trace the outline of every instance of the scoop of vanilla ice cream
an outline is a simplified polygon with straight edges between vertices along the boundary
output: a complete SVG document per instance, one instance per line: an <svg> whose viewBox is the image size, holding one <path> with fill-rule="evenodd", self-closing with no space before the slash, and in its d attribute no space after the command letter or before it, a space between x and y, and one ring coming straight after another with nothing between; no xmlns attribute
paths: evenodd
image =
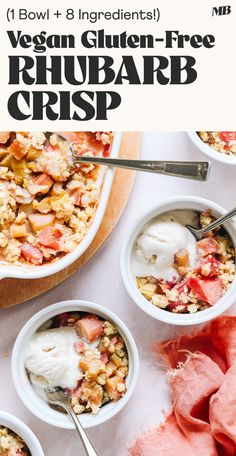
<svg viewBox="0 0 236 456"><path fill-rule="evenodd" d="M135 276L138 277L152 276L158 279L163 279L167 281L171 281L178 278L178 273L174 266L174 257L177 252L185 248L188 251L190 267L194 267L197 258L196 239L192 234L185 226L185 224L196 225L196 213L193 211L184 211L180 210L168 212L156 218L144 228L143 232L138 238L135 245L132 257L132 269Z"/></svg>
<svg viewBox="0 0 236 456"><path fill-rule="evenodd" d="M77 334L74 327L60 327L41 331L34 333L27 348L25 363L25 366L31 374L31 380L38 386L45 386L45 384L54 387L58 386L65 388L73 389L77 387L78 382L82 377L82 373L79 367L80 356L75 349L74 344L80 342L81 340Z"/></svg>

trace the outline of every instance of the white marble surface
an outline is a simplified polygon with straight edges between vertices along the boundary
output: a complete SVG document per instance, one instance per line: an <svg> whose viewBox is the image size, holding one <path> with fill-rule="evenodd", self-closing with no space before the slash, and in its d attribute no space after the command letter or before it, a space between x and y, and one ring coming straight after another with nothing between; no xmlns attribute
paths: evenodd
<svg viewBox="0 0 236 456"><path fill-rule="evenodd" d="M179 328L171 328L150 318L135 306L126 293L121 280L119 268L119 253L122 240L131 225L139 215L166 197L183 194L197 195L211 199L227 208L235 206L235 167L222 165L215 161L212 165L212 170L209 182L203 183L142 173L137 175L134 189L124 213L117 226L107 242L91 261L64 283L44 295L25 304L1 311L0 320L0 409L13 413L29 425L41 441L46 456L75 456L84 454L75 432L56 429L38 420L26 409L17 396L12 383L10 367L10 354L15 339L20 329L28 319L43 307L61 300L83 298L99 303L111 309L121 317L131 330L136 340L139 351L141 364L138 385L132 398L124 410L115 418L97 428L90 429L88 433L97 451L99 456L123 456L127 454L127 445L131 443L134 437L143 430L160 421L163 410L168 410L168 389L165 383L164 376L158 367L158 363L152 351L152 345L155 340L172 336L183 330ZM142 158L158 159L176 159L183 160L204 159L205 157L193 147L185 133L162 133L147 133L143 134Z"/></svg>

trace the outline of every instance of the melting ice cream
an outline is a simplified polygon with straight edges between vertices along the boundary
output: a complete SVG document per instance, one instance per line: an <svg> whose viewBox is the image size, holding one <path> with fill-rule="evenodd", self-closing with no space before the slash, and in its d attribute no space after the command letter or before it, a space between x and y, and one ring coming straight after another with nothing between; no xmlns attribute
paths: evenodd
<svg viewBox="0 0 236 456"><path fill-rule="evenodd" d="M147 224L142 232L137 239L134 248L132 258L132 269L135 276L140 277L152 276L157 279L163 279L167 281L171 281L178 277L178 273L174 265L174 258L176 253L183 249L187 250L189 258L190 267L194 267L197 257L196 240L190 231L186 228L185 224L196 225L196 212L189 210L178 210L165 213L157 217Z"/></svg>
<svg viewBox="0 0 236 456"><path fill-rule="evenodd" d="M47 385L73 389L76 388L79 379L83 377L82 373L79 367L80 356L75 349L75 344L81 341L76 332L74 327L60 327L41 331L34 333L29 343L26 355L25 367L32 373L31 378L32 382L39 386Z"/></svg>

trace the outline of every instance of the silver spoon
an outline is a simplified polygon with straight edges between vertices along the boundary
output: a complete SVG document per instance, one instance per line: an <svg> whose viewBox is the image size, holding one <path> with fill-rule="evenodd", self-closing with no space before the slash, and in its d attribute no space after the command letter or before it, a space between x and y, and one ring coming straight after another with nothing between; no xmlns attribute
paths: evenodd
<svg viewBox="0 0 236 456"><path fill-rule="evenodd" d="M112 166L140 171L150 172L172 176L204 181L208 179L210 168L210 162L194 162L160 161L142 160L120 159L108 158L86 157L77 157L76 154L73 158L74 162L91 163L100 164L108 166Z"/></svg>
<svg viewBox="0 0 236 456"><path fill-rule="evenodd" d="M60 387L52 388L47 386L44 390L48 401L51 405L63 408L74 422L76 429L81 439L86 452L87 456L98 456L97 452L95 451L86 434L82 426L78 417L74 411L72 407L70 399Z"/></svg>
<svg viewBox="0 0 236 456"><path fill-rule="evenodd" d="M236 215L236 208L233 209L210 224L208 226L201 229L196 229L190 225L186 225L186 226L191 232L195 237L198 241L199 240L202 238L202 235L207 233L212 230L221 225L229 219Z"/></svg>
<svg viewBox="0 0 236 456"><path fill-rule="evenodd" d="M99 164L107 166L130 169L138 171L142 171L155 173L197 180L202 181L206 181L209 175L211 162L195 161L190 162L186 161L166 161L138 160L114 158L86 157L88 156L77 156L75 152L73 144L64 137L57 133L57 136L65 141L69 144L71 152L72 152L73 164L80 163L88 163ZM44 132L47 139L51 136L52 132Z"/></svg>

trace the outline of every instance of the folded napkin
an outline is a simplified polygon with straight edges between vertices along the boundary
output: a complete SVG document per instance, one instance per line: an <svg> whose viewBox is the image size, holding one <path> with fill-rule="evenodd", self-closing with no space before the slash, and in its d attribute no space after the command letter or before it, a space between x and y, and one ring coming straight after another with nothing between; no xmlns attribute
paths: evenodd
<svg viewBox="0 0 236 456"><path fill-rule="evenodd" d="M184 336L156 344L155 349L164 361L166 366L169 370L168 375L172 399L172 410L160 426L140 436L129 450L130 456L190 456L236 456L236 317L230 316L225 316L217 319L208 324L202 329L191 336Z"/></svg>

